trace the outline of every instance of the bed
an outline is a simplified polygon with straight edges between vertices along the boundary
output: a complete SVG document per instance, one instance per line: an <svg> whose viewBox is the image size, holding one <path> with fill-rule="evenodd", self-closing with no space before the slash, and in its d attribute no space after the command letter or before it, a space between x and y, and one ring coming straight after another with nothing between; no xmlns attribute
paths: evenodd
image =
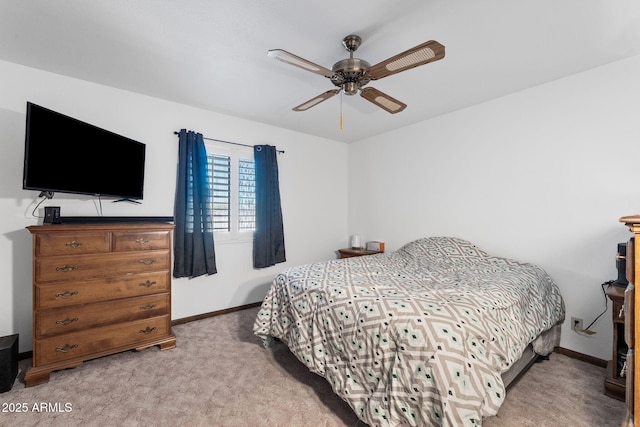
<svg viewBox="0 0 640 427"><path fill-rule="evenodd" d="M300 361L331 384L333 391L349 404L361 420L371 426L480 426L483 418L496 414L505 397L506 387L536 355L548 355L559 342L559 328L564 319L564 304L558 288L547 273L535 265L488 254L467 241L450 237L429 237L410 242L395 252L320 262L288 268L274 279L255 320L254 331L267 348L274 339L281 340Z"/></svg>

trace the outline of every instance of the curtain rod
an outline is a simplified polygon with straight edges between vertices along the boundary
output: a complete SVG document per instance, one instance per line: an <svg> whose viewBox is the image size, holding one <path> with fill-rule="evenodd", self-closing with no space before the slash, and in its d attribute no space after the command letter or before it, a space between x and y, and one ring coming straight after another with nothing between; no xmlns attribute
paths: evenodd
<svg viewBox="0 0 640 427"><path fill-rule="evenodd" d="M213 141L229 144L247 147L253 148L254 146L246 144L239 143L227 141L216 139L205 137L203 135L203 139ZM277 150L276 149L277 153L283 154L286 152L282 150ZM174 132L175 135L179 135L179 132L175 131Z"/></svg>

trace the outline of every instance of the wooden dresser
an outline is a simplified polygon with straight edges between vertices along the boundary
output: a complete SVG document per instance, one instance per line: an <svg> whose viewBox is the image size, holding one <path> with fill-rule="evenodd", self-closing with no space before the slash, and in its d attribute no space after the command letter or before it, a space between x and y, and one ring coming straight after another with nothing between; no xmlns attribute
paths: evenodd
<svg viewBox="0 0 640 427"><path fill-rule="evenodd" d="M626 275L629 282L624 294L624 315L626 319L625 326L625 341L629 349L626 360L626 392L627 414L622 426L634 426L634 414L640 414L640 372L636 367L640 366L640 353L635 350L635 343L640 341L640 328L635 320L635 306L640 306L640 294L635 292L635 288L638 287L640 280L640 275L636 276L634 271L639 271L640 267L640 250L635 250L635 242L640 242L640 215L620 217L619 221L625 224L633 234L627 245L626 258Z"/></svg>
<svg viewBox="0 0 640 427"><path fill-rule="evenodd" d="M176 339L171 330L171 236L173 225L166 223L109 223L105 224L59 224L28 227L33 240L33 364L24 377L26 385L31 386L47 382L52 371L78 366L87 360L127 350L141 350L158 344L162 350L176 347Z"/></svg>

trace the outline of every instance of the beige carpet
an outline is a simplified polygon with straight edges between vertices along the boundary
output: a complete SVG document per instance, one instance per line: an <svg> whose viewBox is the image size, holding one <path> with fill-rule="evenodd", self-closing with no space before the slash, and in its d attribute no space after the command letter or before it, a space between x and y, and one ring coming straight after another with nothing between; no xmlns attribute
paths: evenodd
<svg viewBox="0 0 640 427"><path fill-rule="evenodd" d="M333 394L327 382L309 371L279 343L266 351L252 333L253 320L258 309L253 308L173 327L179 343L176 349L162 351L154 348L139 352L127 352L87 362L78 368L52 373L50 383L25 389L22 379L30 360L23 361L18 379L12 390L0 395L0 426L202 426L362 426L347 404ZM619 426L624 412L624 403L603 395L604 369L558 354L552 354L550 360L536 364L509 392L498 416L486 419L482 425L489 427L540 426ZM34 411L44 403L45 412Z"/></svg>

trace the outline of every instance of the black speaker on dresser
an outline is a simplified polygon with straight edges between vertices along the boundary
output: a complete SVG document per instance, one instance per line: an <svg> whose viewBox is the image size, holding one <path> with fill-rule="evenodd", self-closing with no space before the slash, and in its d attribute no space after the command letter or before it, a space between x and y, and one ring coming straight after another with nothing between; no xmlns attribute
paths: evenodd
<svg viewBox="0 0 640 427"><path fill-rule="evenodd" d="M628 286L628 281L626 277L626 261L627 247L627 243L618 243L617 248L616 263L616 267L618 275L617 279L613 283L614 285L624 287Z"/></svg>
<svg viewBox="0 0 640 427"><path fill-rule="evenodd" d="M18 352L19 334L9 335L11 336L0 337L0 393L6 392L12 389L14 383L18 372Z"/></svg>
<svg viewBox="0 0 640 427"><path fill-rule="evenodd" d="M61 224L60 207L56 207L52 206L50 207L45 207L45 216L43 222L45 224Z"/></svg>

